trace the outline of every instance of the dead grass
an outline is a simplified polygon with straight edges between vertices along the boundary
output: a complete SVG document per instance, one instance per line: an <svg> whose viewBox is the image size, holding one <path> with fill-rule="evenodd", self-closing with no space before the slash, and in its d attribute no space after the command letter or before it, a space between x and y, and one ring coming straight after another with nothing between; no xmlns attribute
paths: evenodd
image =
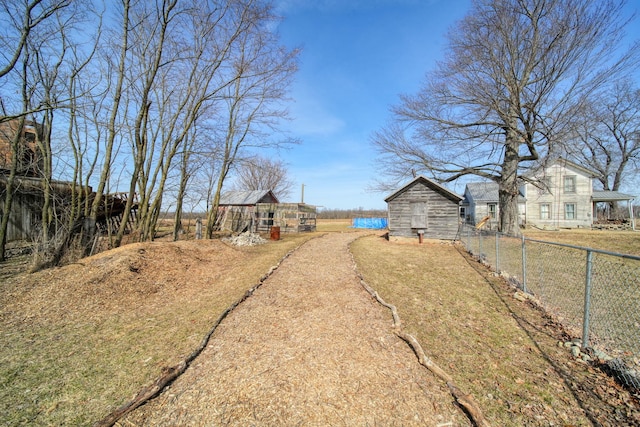
<svg viewBox="0 0 640 427"><path fill-rule="evenodd" d="M233 248L218 241L200 241L133 244L85 259L80 263L29 275L16 276L0 283L0 334L3 345L0 351L0 409L3 425L87 425L101 418L159 375L163 367L172 366L194 349L220 313L236 300L287 252L315 235L286 235L281 241L253 247Z"/></svg>
<svg viewBox="0 0 640 427"><path fill-rule="evenodd" d="M527 238L562 243L620 253L640 256L640 233L632 231L617 231L595 230L576 229L555 231L551 231L531 229L525 229L524 234Z"/></svg>
<svg viewBox="0 0 640 427"><path fill-rule="evenodd" d="M194 241L133 244L88 258L76 264L28 275L12 274L0 278L0 412L0 425L90 425L130 398L159 375L163 367L172 366L192 351L222 311L235 301L288 251L322 232L349 232L350 221L318 221L318 233L282 236L283 240L256 247L232 248L218 241ZM583 407L590 418L609 413L632 407L615 386L602 380L589 368L572 361L566 350L557 348L555 330L547 330L543 318L515 311L530 307L494 290L487 279L472 268L452 246L444 244L407 245L393 244L376 236L357 240L352 249L368 282L389 302L396 305L409 333L415 334L427 352L464 390L472 393L494 425L588 425ZM615 410L601 401L607 396L620 400Z"/></svg>
<svg viewBox="0 0 640 427"><path fill-rule="evenodd" d="M582 398L577 390L586 390L591 395L590 385L581 387L572 383L595 373L590 368L574 361L565 349L559 348L556 344L562 337L560 328L547 329L549 321L537 311L511 297L513 293L498 278L494 284L477 271L453 245L444 243L406 244L391 243L380 237L366 237L351 245L359 268L367 282L389 303L395 305L408 332L416 336L428 355L466 391L472 393L493 425L588 425L599 416L609 425L607 417L617 409L599 399ZM529 330L522 325L532 325Z"/></svg>
<svg viewBox="0 0 640 427"><path fill-rule="evenodd" d="M353 269L347 246L359 234L351 233L326 233L323 237L309 242L286 259L276 272L248 299L225 318L207 347L190 368L157 398L120 420L120 426L229 425L309 426L336 425L469 426L465 416L453 403L446 386L418 364L415 355L393 332L388 311L377 303L363 290Z"/></svg>
<svg viewBox="0 0 640 427"><path fill-rule="evenodd" d="M351 228L352 221L348 219L318 219L316 224L318 232L338 232L355 231L355 229Z"/></svg>

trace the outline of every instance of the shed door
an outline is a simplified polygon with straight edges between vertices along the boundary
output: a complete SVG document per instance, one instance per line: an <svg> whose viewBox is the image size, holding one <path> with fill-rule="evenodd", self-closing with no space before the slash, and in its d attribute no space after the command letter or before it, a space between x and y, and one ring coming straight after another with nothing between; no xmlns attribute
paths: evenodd
<svg viewBox="0 0 640 427"><path fill-rule="evenodd" d="M411 228L420 229L427 229L427 202L411 202Z"/></svg>

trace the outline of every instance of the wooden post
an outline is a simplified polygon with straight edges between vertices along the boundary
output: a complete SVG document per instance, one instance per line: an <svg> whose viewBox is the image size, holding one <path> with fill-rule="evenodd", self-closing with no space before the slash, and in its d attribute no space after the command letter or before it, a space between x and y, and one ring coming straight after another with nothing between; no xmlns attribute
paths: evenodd
<svg viewBox="0 0 640 427"><path fill-rule="evenodd" d="M202 238L202 222L201 218L197 218L196 223L196 227L195 236L197 240L203 239Z"/></svg>

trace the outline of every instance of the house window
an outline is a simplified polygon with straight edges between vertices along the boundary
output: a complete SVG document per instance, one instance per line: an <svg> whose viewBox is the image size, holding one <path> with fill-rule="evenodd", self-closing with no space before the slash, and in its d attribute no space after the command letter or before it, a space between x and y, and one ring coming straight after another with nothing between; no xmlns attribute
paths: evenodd
<svg viewBox="0 0 640 427"><path fill-rule="evenodd" d="M497 204L495 203L490 203L486 206L488 206L488 215L492 218L490 219L495 219L497 216Z"/></svg>
<svg viewBox="0 0 640 427"><path fill-rule="evenodd" d="M545 219L543 220L549 219L551 218L550 205L551 204L545 203L541 204L540 205L540 219Z"/></svg>
<svg viewBox="0 0 640 427"><path fill-rule="evenodd" d="M411 228L420 229L427 229L427 202L411 202Z"/></svg>
<svg viewBox="0 0 640 427"><path fill-rule="evenodd" d="M576 193L576 176L565 176L564 179L564 193Z"/></svg>
<svg viewBox="0 0 640 427"><path fill-rule="evenodd" d="M566 203L565 206L565 220L572 220L576 219L576 205L573 203Z"/></svg>

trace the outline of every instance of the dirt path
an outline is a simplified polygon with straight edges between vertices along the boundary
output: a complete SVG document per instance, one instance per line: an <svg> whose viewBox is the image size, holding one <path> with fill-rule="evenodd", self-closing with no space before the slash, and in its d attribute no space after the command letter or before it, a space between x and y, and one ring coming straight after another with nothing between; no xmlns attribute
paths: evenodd
<svg viewBox="0 0 640 427"><path fill-rule="evenodd" d="M455 404L446 386L420 364L411 349L393 333L391 313L372 299L359 283L347 246L359 233L333 233L310 241L294 252L252 296L233 311L219 326L206 348L185 373L158 397L122 419L117 425L386 425L413 425L452 426L469 425L467 418Z"/></svg>

